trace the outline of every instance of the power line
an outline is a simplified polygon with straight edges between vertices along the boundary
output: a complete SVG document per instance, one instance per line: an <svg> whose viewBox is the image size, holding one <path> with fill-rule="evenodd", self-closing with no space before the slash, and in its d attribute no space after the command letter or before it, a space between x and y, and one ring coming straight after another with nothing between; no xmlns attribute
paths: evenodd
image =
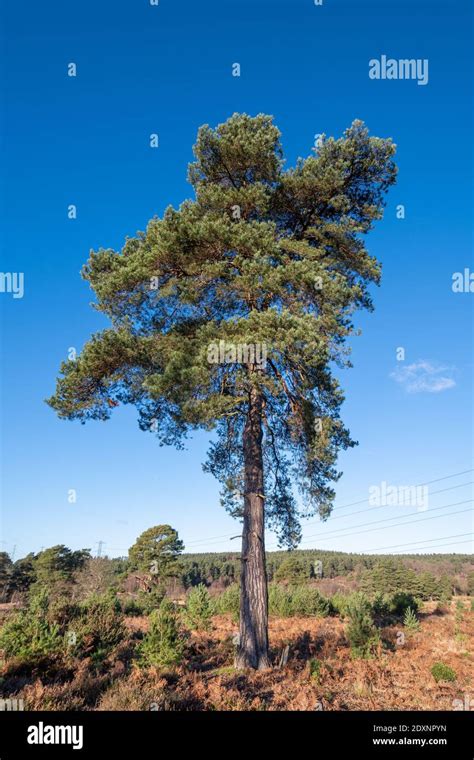
<svg viewBox="0 0 474 760"><path fill-rule="evenodd" d="M443 493L454 490L456 488L462 488L473 484L474 480L470 480L466 483L461 483L456 486L451 486L448 488L441 488L437 491L432 491L430 496L434 496L439 493ZM335 520L343 520L347 517L351 517L353 515L359 515L365 512L372 512L374 507L370 507L367 509L358 509L353 512L351 512L347 515L340 515L331 519L331 523ZM222 538L229 538L228 533L224 536L215 536L207 539L203 538L188 542L185 546L198 543L206 543L215 539ZM313 520L310 522L305 523L305 526L319 524L319 520ZM363 502L353 502L359 504L366 503L370 499L364 499ZM345 507L339 507L339 510L349 506L353 506L353 504L346 504ZM389 507L394 505L388 504L382 505ZM334 513L338 507L335 507L333 510ZM411 486L414 488L419 488L419 486ZM440 478L440 480L445 480L445 478ZM446 477L455 477L451 475ZM428 486L428 483L423 484Z"/></svg>
<svg viewBox="0 0 474 760"><path fill-rule="evenodd" d="M190 541L186 541L183 539L186 547L190 546L194 546L209 542L216 543L221 543L225 540L230 540L235 533L228 532L230 533L220 535L208 538L203 538Z"/></svg>
<svg viewBox="0 0 474 760"><path fill-rule="evenodd" d="M447 546L451 546L463 544L468 543L472 543L472 539L468 539L468 540L444 544L440 544L432 547L420 547L423 548L428 548L433 549L442 548ZM396 551L398 552L394 552L394 554L405 553L402 551Z"/></svg>
<svg viewBox="0 0 474 760"><path fill-rule="evenodd" d="M441 515L435 515L434 517L422 518L406 523L397 523L388 527L392 528L400 526L412 525L418 522L425 522L430 520L443 518L448 517L459 514L468 512L472 512L472 508L467 509ZM380 530L380 528L372 528L367 530L359 531L352 533L353 532L340 536L341 535L336 536L320 538L318 541L335 540L360 534ZM455 506L453 505L446 505L449 506Z"/></svg>
<svg viewBox="0 0 474 760"><path fill-rule="evenodd" d="M398 514L397 516L369 522L349 527L338 529L329 533L338 535L323 536L319 540L321 541L342 538L367 532L372 532L380 529L378 528L367 531L361 531L353 532L353 528L363 527L383 523L390 522L399 518ZM430 519L436 519L436 517L445 517L471 511L471 509L467 509L444 515L426 518L395 523L386 527L392 528L400 526L409 525L419 522L423 522ZM434 508L430 510L432 512L468 503L472 503L472 499L462 501ZM445 492L462 486L468 485L473 481L446 489L441 489L432 494ZM311 536L307 536L300 544L306 543L308 539L319 537L319 534L312 534ZM367 510L362 510L350 514L359 514L362 512L373 511L372 507ZM270 544L267 549L278 548L278 544ZM207 543L212 539L201 539L199 543ZM413 515L405 515L402 520L413 517ZM368 551L377 551L380 549L363 550L361 553ZM426 543L423 541L411 542L414 544ZM456 534L460 536L469 535L471 534ZM405 544L392 545L395 546L404 546ZM227 533L224 538L230 539ZM447 478L440 478L439 480L443 480ZM443 540L441 539L432 539L435 540ZM390 547L381 547L384 548L392 548ZM219 541L215 543L223 543Z"/></svg>
<svg viewBox="0 0 474 760"><path fill-rule="evenodd" d="M398 514L397 516L377 521L353 526L350 528L342 528L330 532L340 534L342 530L347 532L342 535L333 536L335 538L342 538L367 532L372 532L367 530L354 533L352 528L363 527L366 525L372 525L383 522L389 522L398 518ZM219 536L197 539L189 542L185 542L187 548L197 546L211 542L215 544L223 543L220 539L230 540L230 534L222 534ZM465 474L474 472L474 467L467 470L455 473L411 486L409 488L416 488L447 480ZM396 523L387 527L393 528L402 525L409 525L416 522L423 522L429 519L436 519L436 517L444 517L469 511L469 509L452 513L408 522ZM465 483L456 485L435 491L430 494L430 496L470 485L474 482L473 480ZM365 499L334 507L333 511L340 510L360 504L366 503L370 500L366 497ZM370 507L367 509L361 510L357 510L351 513L333 518L333 520L349 517L369 511L373 511L374 507ZM471 500L455 503L429 510L434 511L472 502ZM99 558L102 553L102 548L105 543L104 541L97 541L98 546L97 555ZM312 534L304 539L301 543L306 543L308 539L314 538L319 536L319 534ZM123 551L129 551L124 547L115 547L113 546L108 549ZM328 537L320 537L319 541L331 540L332 536ZM316 520L304 524L306 525L317 524L321 521ZM272 544L266 549L278 548L278 544ZM366 551L379 551L379 549L363 550ZM411 542L417 544L426 542L421 541L417 542ZM405 515L406 519L414 515ZM402 543L394 546L404 546ZM457 543L468 543L466 541ZM12 553L13 555L16 548L16 546ZM381 530L376 528L372 530Z"/></svg>
<svg viewBox="0 0 474 760"><path fill-rule="evenodd" d="M416 488L428 485L465 474L469 473L474 471L474 468L471 469L439 478L424 482L424 483L415 484L412 488ZM333 511L335 511L339 509L343 509L360 504L368 502L368 498L356 502L354 502L334 508ZM452 487L455 488L456 486Z"/></svg>
<svg viewBox="0 0 474 760"><path fill-rule="evenodd" d="M449 536L445 536L433 539L429 539L394 545L379 547L372 549L366 549L362 550L356 553L366 553L370 551L381 551L385 549L404 547L409 546L415 544L428 543L436 541L467 536L471 536L474 535L470 532L462 534L456 534Z"/></svg>
<svg viewBox="0 0 474 760"><path fill-rule="evenodd" d="M383 518L382 520L372 521L365 523L356 525L349 527L338 529L334 531L330 531L330 534L335 533L339 533L342 531L350 531L352 534L352 527L356 528L368 526L399 519L399 515L387 518ZM463 501L449 504L434 508L429 511L437 511L451 507L473 502L473 499ZM320 533L316 533L305 537L304 541L313 538L318 537ZM407 515L403 518L408 518L414 515ZM396 527L394 526L388 526L391 527ZM405 523L401 523L402 525Z"/></svg>
<svg viewBox="0 0 474 760"><path fill-rule="evenodd" d="M357 510L345 515L341 515L331 519L331 523L335 520L341 519L345 519L353 515L357 515L365 513L365 512L374 511L375 505L363 510ZM469 481L469 482L461 484L447 488L432 492L430 495L433 496L437 494L452 490L472 484L474 481ZM384 507L397 506L395 505L386 504L380 506ZM306 523L306 525L318 523L318 521L314 521L310 523Z"/></svg>
<svg viewBox="0 0 474 760"><path fill-rule="evenodd" d="M222 534L222 535L185 542L186 548L212 542L216 544L223 543L218 539L230 539L230 534ZM429 485L434 483L439 482L473 472L474 468L455 473L411 486L412 488L416 488ZM336 511L360 504L366 503L370 500L367 498L337 507L332 510L331 514ZM433 495L468 485L474 483L471 481L466 483L435 491L430 495ZM372 507L366 510L359 510L344 516L333 518L333 520L352 515L361 513L365 511L371 511ZM316 520L305 523L305 526L320 523Z"/></svg>

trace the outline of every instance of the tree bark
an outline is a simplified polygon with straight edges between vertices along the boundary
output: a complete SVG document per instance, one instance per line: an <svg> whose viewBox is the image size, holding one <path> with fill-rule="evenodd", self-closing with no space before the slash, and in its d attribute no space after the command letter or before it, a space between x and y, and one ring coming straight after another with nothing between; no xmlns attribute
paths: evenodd
<svg viewBox="0 0 474 760"><path fill-rule="evenodd" d="M254 387L250 392L249 407L243 435L244 475L245 479L244 492L244 507L241 564L240 631L239 645L236 660L236 667L243 668L265 669L270 667L268 647L268 598L264 534L264 491L262 441L262 417L263 401L261 392Z"/></svg>

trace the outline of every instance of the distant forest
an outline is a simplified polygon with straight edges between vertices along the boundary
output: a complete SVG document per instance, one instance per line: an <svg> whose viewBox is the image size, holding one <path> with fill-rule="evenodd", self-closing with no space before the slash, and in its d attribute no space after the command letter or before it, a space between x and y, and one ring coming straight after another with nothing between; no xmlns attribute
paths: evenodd
<svg viewBox="0 0 474 760"><path fill-rule="evenodd" d="M423 599L442 599L458 594L474 595L474 567L473 556L469 554L443 554L369 555L319 550L296 550L267 552L268 581L286 584L314 583L327 593L357 588L371 594L401 589ZM130 558L92 557L89 550L72 551L60 544L36 554L32 553L13 562L6 552L0 553L0 602L8 602L20 598L34 586L62 582L82 585L90 575L90 583L99 585L103 591L112 588L131 592L146 587L146 574L137 570ZM191 588L202 584L212 591L219 591L239 581L240 569L240 553L182 553L171 576L166 577L168 594L178 596Z"/></svg>

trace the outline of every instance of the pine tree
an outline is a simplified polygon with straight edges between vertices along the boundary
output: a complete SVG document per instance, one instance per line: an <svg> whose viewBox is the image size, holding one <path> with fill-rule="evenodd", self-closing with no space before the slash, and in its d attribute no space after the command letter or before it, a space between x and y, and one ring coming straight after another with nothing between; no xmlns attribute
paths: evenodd
<svg viewBox="0 0 474 760"><path fill-rule="evenodd" d="M40 552L35 559L35 563L36 583L49 587L57 583L71 581L74 572L82 568L88 559L90 559L90 550L86 549L74 551L63 545L56 545Z"/></svg>
<svg viewBox="0 0 474 760"><path fill-rule="evenodd" d="M372 654L380 639L378 632L374 624L370 602L365 598L363 593L357 592L349 597L347 601L346 614L349 621L346 632L353 654L357 657L368 657Z"/></svg>
<svg viewBox="0 0 474 760"><path fill-rule="evenodd" d="M432 574L427 571L425 571L418 575L419 581L419 594L420 598L425 599L431 599L436 596L437 586L436 580Z"/></svg>
<svg viewBox="0 0 474 760"><path fill-rule="evenodd" d="M193 630L202 631L207 631L211 628L212 612L212 605L209 592L204 584L199 584L189 592L187 597L185 615L186 621Z"/></svg>
<svg viewBox="0 0 474 760"><path fill-rule="evenodd" d="M140 426L155 433L162 444L180 445L186 433L200 427L215 432L205 469L221 480L223 504L242 521L240 647L236 663L241 667L268 668L268 598L265 563L264 526L277 531L282 546L296 547L301 535L298 505L292 484L296 481L304 497L304 515L318 513L323 520L330 514L338 472L335 465L339 450L355 445L339 417L343 395L331 368L349 366L346 338L354 333L352 313L358 308L372 309L369 286L380 281L380 264L367 253L362 237L382 215L384 193L395 180L394 146L390 139L371 137L362 122L356 120L340 139L322 137L312 155L284 171L280 134L270 116L235 114L215 129L200 127L189 175L196 197L150 221L145 232L127 240L120 252L105 248L92 253L82 273L97 295L97 308L110 318L113 326L93 336L75 361L63 362L56 392L48 402L63 419L106 419L120 402L137 406Z"/></svg>
<svg viewBox="0 0 474 760"><path fill-rule="evenodd" d="M308 575L302 562L296 558L290 556L282 562L277 571L275 572L274 577L276 581L286 580L292 582L301 581L310 576Z"/></svg>
<svg viewBox="0 0 474 760"><path fill-rule="evenodd" d="M184 547L183 542L179 539L177 531L168 525L159 525L150 528L143 532L129 550L130 569L142 572L156 580L161 581L179 574L181 567L179 563L179 557Z"/></svg>
<svg viewBox="0 0 474 760"><path fill-rule="evenodd" d="M184 650L184 641L179 628L179 620L173 604L170 600L164 598L159 607L150 614L149 621L149 629L138 649L141 663L146 666L153 666L163 668L176 666L181 661Z"/></svg>
<svg viewBox="0 0 474 760"><path fill-rule="evenodd" d="M408 607L405 611L403 623L405 627L409 630L414 632L419 630L419 621L415 611L412 607Z"/></svg>

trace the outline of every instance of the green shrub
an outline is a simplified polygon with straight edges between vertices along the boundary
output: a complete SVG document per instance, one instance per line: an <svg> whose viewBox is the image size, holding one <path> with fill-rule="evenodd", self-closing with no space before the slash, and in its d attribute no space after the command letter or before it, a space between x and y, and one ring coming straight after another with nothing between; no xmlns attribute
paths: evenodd
<svg viewBox="0 0 474 760"><path fill-rule="evenodd" d="M240 608L240 589L239 585L235 583L230 586L218 596L213 599L213 610L214 614L221 614L232 613L233 621L238 621Z"/></svg>
<svg viewBox="0 0 474 760"><path fill-rule="evenodd" d="M146 616L158 608L165 595L165 591L159 586L155 586L149 591L139 591L135 596L129 597L124 600L119 601L120 610L125 616L129 617Z"/></svg>
<svg viewBox="0 0 474 760"><path fill-rule="evenodd" d="M290 606L292 615L301 616L307 616L326 617L331 613L332 607L328 599L325 597L315 588L307 586L300 586L293 589L290 596Z"/></svg>
<svg viewBox="0 0 474 760"><path fill-rule="evenodd" d="M337 592L331 596L330 600L333 612L339 615L344 618L346 615L347 606L349 595Z"/></svg>
<svg viewBox="0 0 474 760"><path fill-rule="evenodd" d="M100 660L107 656L125 636L125 631L118 601L106 596L92 596L80 605L78 615L71 619L66 634L66 639L73 654L79 657L91 656L94 660Z"/></svg>
<svg viewBox="0 0 474 760"><path fill-rule="evenodd" d="M379 642L379 636L373 622L371 611L371 604L362 592L356 592L349 597L346 608L346 615L350 621L346 632L352 652L355 657L360 657L365 658L372 655L376 646Z"/></svg>
<svg viewBox="0 0 474 760"><path fill-rule="evenodd" d="M350 610L354 607L360 606L363 603L371 615L372 611L372 605L369 599L363 591L354 591L346 595L345 593L339 592L330 597L331 606L334 612L344 618L348 618Z"/></svg>
<svg viewBox="0 0 474 760"><path fill-rule="evenodd" d="M165 598L158 609L153 611L149 617L150 627L148 632L139 646L138 650L141 666L170 667L178 664L182 659L184 648L184 642L179 629L178 616L172 602Z"/></svg>
<svg viewBox="0 0 474 760"><path fill-rule="evenodd" d="M71 601L69 597L57 597L56 599L50 600L46 616L47 621L58 625L62 633L65 629L69 624L70 620L78 615L80 611L80 605Z"/></svg>
<svg viewBox="0 0 474 760"><path fill-rule="evenodd" d="M185 616L186 621L191 628L195 630L202 630L206 631L210 629L212 614L212 608L210 596L206 586L200 584L189 591L187 598Z"/></svg>
<svg viewBox="0 0 474 760"><path fill-rule="evenodd" d="M454 670L445 664L441 662L436 662L431 669L431 673L436 682L443 681L452 682L456 681L457 676Z"/></svg>
<svg viewBox="0 0 474 760"><path fill-rule="evenodd" d="M420 625L415 611L410 607L408 607L405 612L403 623L406 628L411 631L415 632L419 630Z"/></svg>
<svg viewBox="0 0 474 760"><path fill-rule="evenodd" d="M309 667L310 677L318 683L319 683L321 679L323 663L319 660L313 657L309 662Z"/></svg>
<svg viewBox="0 0 474 760"><path fill-rule="evenodd" d="M46 617L49 609L49 600L46 591L42 590L32 597L27 608L16 613L12 618L5 623L0 631L0 649L4 650L6 658L18 657L24 659L33 660L38 657L61 653L63 641L60 635L60 630L57 624L49 622Z"/></svg>
<svg viewBox="0 0 474 760"><path fill-rule="evenodd" d="M158 609L165 596L165 592L162 588L157 586L148 592L142 591L139 592L136 599L137 605L142 609L142 614L147 615Z"/></svg>
<svg viewBox="0 0 474 760"><path fill-rule="evenodd" d="M291 582L296 582L301 581L308 577L308 574L304 565L304 564L295 557L289 557L283 560L283 561L274 573L274 578L276 581L287 580Z"/></svg>
<svg viewBox="0 0 474 760"><path fill-rule="evenodd" d="M145 614L143 606L136 598L128 598L122 605L122 611L125 616L130 617L136 617L141 616Z"/></svg>
<svg viewBox="0 0 474 760"><path fill-rule="evenodd" d="M455 620L457 624L461 623L463 619L464 610L465 610L463 602L461 600L457 600L456 605Z"/></svg>
<svg viewBox="0 0 474 760"><path fill-rule="evenodd" d="M384 618L390 615L392 611L392 600L389 594L385 594L380 592L375 595L375 596L372 602L372 613L378 617Z"/></svg>
<svg viewBox="0 0 474 760"><path fill-rule="evenodd" d="M290 589L281 586L277 584L269 584L269 610L270 614L282 617L300 616L305 617L324 617L330 614L333 609L330 601L326 598L315 588L308 586L297 586Z"/></svg>
<svg viewBox="0 0 474 760"><path fill-rule="evenodd" d="M418 611L419 606L418 602L413 595L406 592L398 592L392 595L390 604L391 612L396 615L403 616L409 608L416 612Z"/></svg>
<svg viewBox="0 0 474 760"><path fill-rule="evenodd" d="M41 656L60 653L62 646L62 640L60 636L58 627L36 619L31 619L25 611L22 611L5 623L0 632L0 649L4 650L6 658L18 657L22 659L34 659Z"/></svg>
<svg viewBox="0 0 474 760"><path fill-rule="evenodd" d="M281 617L288 617L292 615L291 592L286 588L275 583L269 584L269 614Z"/></svg>

